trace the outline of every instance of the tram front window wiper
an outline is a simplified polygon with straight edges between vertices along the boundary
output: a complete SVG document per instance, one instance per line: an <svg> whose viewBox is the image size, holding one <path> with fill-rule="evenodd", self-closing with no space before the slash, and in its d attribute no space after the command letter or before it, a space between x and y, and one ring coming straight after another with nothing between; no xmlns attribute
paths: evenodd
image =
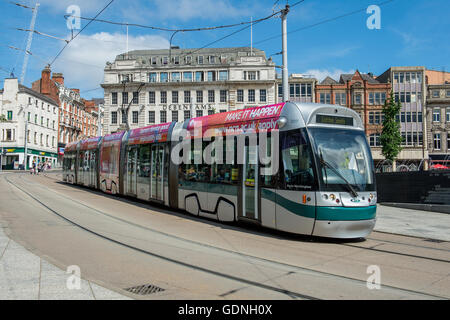
<svg viewBox="0 0 450 320"><path fill-rule="evenodd" d="M335 167L330 164L325 160L324 161L322 153L320 150L320 162L323 167L327 167L330 169L344 181L350 193L354 198L358 197L357 191L355 189L348 181L348 180L344 178L344 177ZM326 175L326 171L325 169L325 173Z"/></svg>

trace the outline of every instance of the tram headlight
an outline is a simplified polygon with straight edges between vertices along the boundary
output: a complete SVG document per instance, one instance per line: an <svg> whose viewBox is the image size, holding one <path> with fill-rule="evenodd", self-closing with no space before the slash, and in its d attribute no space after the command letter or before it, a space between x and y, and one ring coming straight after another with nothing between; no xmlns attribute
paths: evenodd
<svg viewBox="0 0 450 320"><path fill-rule="evenodd" d="M334 201L336 198L337 197L333 194L330 194L330 199Z"/></svg>
<svg viewBox="0 0 450 320"><path fill-rule="evenodd" d="M369 195L370 200L373 200L374 196L372 193Z"/></svg>
<svg viewBox="0 0 450 320"><path fill-rule="evenodd" d="M282 128L286 125L287 121L287 118L285 117L281 117L277 120L278 128L282 129L280 128Z"/></svg>
<svg viewBox="0 0 450 320"><path fill-rule="evenodd" d="M324 200L327 200L328 199L328 195L327 194L323 194L322 196Z"/></svg>

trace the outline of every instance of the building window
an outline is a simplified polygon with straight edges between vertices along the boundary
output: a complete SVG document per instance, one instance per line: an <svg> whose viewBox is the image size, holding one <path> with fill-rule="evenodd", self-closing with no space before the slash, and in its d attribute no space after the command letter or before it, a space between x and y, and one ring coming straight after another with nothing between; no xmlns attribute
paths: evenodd
<svg viewBox="0 0 450 320"><path fill-rule="evenodd" d="M192 72L183 72L183 81L186 82L192 82Z"/></svg>
<svg viewBox="0 0 450 320"><path fill-rule="evenodd" d="M242 89L238 89L237 92L237 102L244 102L244 93Z"/></svg>
<svg viewBox="0 0 450 320"><path fill-rule="evenodd" d="M166 56L162 58L162 63L163 65L167 65L168 63L168 57Z"/></svg>
<svg viewBox="0 0 450 320"><path fill-rule="evenodd" d="M174 111L172 111L172 121L178 122L178 111L176 110Z"/></svg>
<svg viewBox="0 0 450 320"><path fill-rule="evenodd" d="M266 90L264 89L260 89L259 94L260 92L260 97L259 101L262 102L266 102Z"/></svg>
<svg viewBox="0 0 450 320"><path fill-rule="evenodd" d="M435 108L434 110L433 108L433 122L440 122L440 110L439 108Z"/></svg>
<svg viewBox="0 0 450 320"><path fill-rule="evenodd" d="M167 121L167 112L165 111L160 111L160 123L166 123Z"/></svg>
<svg viewBox="0 0 450 320"><path fill-rule="evenodd" d="M199 90L197 90L196 93L196 102L199 103L203 103L203 91Z"/></svg>
<svg viewBox="0 0 450 320"><path fill-rule="evenodd" d="M154 124L155 122L155 111L149 111L148 114L149 118L148 121L150 124Z"/></svg>
<svg viewBox="0 0 450 320"><path fill-rule="evenodd" d="M157 82L157 73L153 72L151 73L149 73L149 82L153 83L156 82ZM156 59L155 62L156 64Z"/></svg>
<svg viewBox="0 0 450 320"><path fill-rule="evenodd" d="M432 97L435 98L439 98L439 91L437 90L433 90L432 93Z"/></svg>
<svg viewBox="0 0 450 320"><path fill-rule="evenodd" d="M116 92L112 92L112 103L113 105L117 105L118 103L118 93Z"/></svg>
<svg viewBox="0 0 450 320"><path fill-rule="evenodd" d="M184 91L184 103L191 103L191 92L189 91Z"/></svg>
<svg viewBox="0 0 450 320"><path fill-rule="evenodd" d="M208 102L210 103L214 103L215 101L215 91L213 90L208 90Z"/></svg>
<svg viewBox="0 0 450 320"><path fill-rule="evenodd" d="M122 111L122 123L127 123L128 122L127 119L127 113L124 111Z"/></svg>
<svg viewBox="0 0 450 320"><path fill-rule="evenodd" d="M156 65L157 63L157 57L152 57L151 59L151 63L152 65Z"/></svg>
<svg viewBox="0 0 450 320"><path fill-rule="evenodd" d="M179 102L178 97L178 91L172 91L172 103L177 103Z"/></svg>
<svg viewBox="0 0 450 320"><path fill-rule="evenodd" d="M117 113L116 111L112 111L111 114L111 124L117 124Z"/></svg>
<svg viewBox="0 0 450 320"><path fill-rule="evenodd" d="M203 110L199 109L201 110L196 110L196 117L202 117L203 115Z"/></svg>
<svg viewBox="0 0 450 320"><path fill-rule="evenodd" d="M180 60L179 61L179 56L176 56L173 58L174 64L178 65Z"/></svg>
<svg viewBox="0 0 450 320"><path fill-rule="evenodd" d="M123 92L122 95L122 104L128 104L128 92Z"/></svg>
<svg viewBox="0 0 450 320"><path fill-rule="evenodd" d="M361 105L362 103L361 94L357 93L359 94L355 94L354 97L354 104L357 105Z"/></svg>
<svg viewBox="0 0 450 320"><path fill-rule="evenodd" d="M171 81L174 82L179 82L181 81L181 77L180 72L172 72L171 75Z"/></svg>
<svg viewBox="0 0 450 320"><path fill-rule="evenodd" d="M450 108L448 108L450 107L446 108L446 122L449 123L450 123Z"/></svg>
<svg viewBox="0 0 450 320"><path fill-rule="evenodd" d="M137 92L133 92L133 96L132 103L135 104L139 104L139 93Z"/></svg>
<svg viewBox="0 0 450 320"><path fill-rule="evenodd" d="M214 113L214 109L208 109L208 115L213 115Z"/></svg>
<svg viewBox="0 0 450 320"><path fill-rule="evenodd" d="M371 134L369 137L369 143L371 147L376 147L381 146L380 141L380 134Z"/></svg>
<svg viewBox="0 0 450 320"><path fill-rule="evenodd" d="M161 72L160 75L160 82L168 82L168 73L166 72Z"/></svg>
<svg viewBox="0 0 450 320"><path fill-rule="evenodd" d="M202 71L199 71L195 72L195 80L196 82L200 82L204 81L204 73Z"/></svg>
<svg viewBox="0 0 450 320"><path fill-rule="evenodd" d="M227 102L227 90L220 90L220 102L224 103Z"/></svg>
<svg viewBox="0 0 450 320"><path fill-rule="evenodd" d="M55 120L53 120L52 125L52 129L55 129Z"/></svg>
<svg viewBox="0 0 450 320"><path fill-rule="evenodd" d="M133 111L132 114L132 120L133 124L137 124L138 122L138 111Z"/></svg>
<svg viewBox="0 0 450 320"><path fill-rule="evenodd" d="M13 112L11 111L7 111L7 120L11 121L13 117Z"/></svg>
<svg viewBox="0 0 450 320"><path fill-rule="evenodd" d="M165 91L161 91L160 94L160 103L165 104L167 103L167 92Z"/></svg>
<svg viewBox="0 0 450 320"><path fill-rule="evenodd" d="M186 56L185 59L186 64L191 64L192 58L191 56Z"/></svg>
<svg viewBox="0 0 450 320"><path fill-rule="evenodd" d="M253 89L249 89L248 92L248 101L251 102L255 102L255 90Z"/></svg>
<svg viewBox="0 0 450 320"><path fill-rule="evenodd" d="M223 113L228 111L224 109L222 109L218 112Z"/></svg>
<svg viewBox="0 0 450 320"><path fill-rule="evenodd" d="M335 96L335 104L342 105L346 105L346 94L344 93L336 93Z"/></svg>
<svg viewBox="0 0 450 320"><path fill-rule="evenodd" d="M42 115L41 117L41 120L40 123L42 127L44 122L44 118Z"/></svg>
<svg viewBox="0 0 450 320"><path fill-rule="evenodd" d="M224 70L223 71L219 71L219 81L227 81L228 79L228 71Z"/></svg>
<svg viewBox="0 0 450 320"><path fill-rule="evenodd" d="M203 64L204 62L204 57L202 56L198 56L198 64Z"/></svg>
<svg viewBox="0 0 450 320"><path fill-rule="evenodd" d="M325 104L330 104L331 102L331 94L329 93L320 93L320 103Z"/></svg>
<svg viewBox="0 0 450 320"><path fill-rule="evenodd" d="M216 59L215 58L217 57L213 56L209 56L209 63L211 64L215 64L216 63Z"/></svg>
<svg viewBox="0 0 450 320"><path fill-rule="evenodd" d="M214 71L208 71L207 74L207 81L216 81L216 72Z"/></svg>
<svg viewBox="0 0 450 320"><path fill-rule="evenodd" d="M184 120L186 120L190 118L191 117L190 112L190 110L184 110Z"/></svg>
<svg viewBox="0 0 450 320"><path fill-rule="evenodd" d="M441 135L440 133L436 133L435 135L434 133L434 149L436 150L440 150L441 148Z"/></svg>
<svg viewBox="0 0 450 320"><path fill-rule="evenodd" d="M446 96L449 97L450 97L450 90L447 90L446 92Z"/></svg>
<svg viewBox="0 0 450 320"><path fill-rule="evenodd" d="M257 80L257 72L255 71L249 71L247 72L248 78L248 80Z"/></svg>
<svg viewBox="0 0 450 320"><path fill-rule="evenodd" d="M156 102L155 95L155 91L149 91L149 103L151 104L155 104Z"/></svg>

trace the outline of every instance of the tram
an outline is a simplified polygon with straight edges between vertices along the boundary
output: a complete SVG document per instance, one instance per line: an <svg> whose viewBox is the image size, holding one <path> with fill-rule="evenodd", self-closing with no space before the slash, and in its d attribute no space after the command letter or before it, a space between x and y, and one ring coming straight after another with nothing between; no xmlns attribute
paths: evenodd
<svg viewBox="0 0 450 320"><path fill-rule="evenodd" d="M70 143L66 146L63 164L63 181L98 189L106 193L123 195L162 204L175 209L182 209L191 214L221 221L234 222L244 221L291 233L334 238L358 238L367 236L375 226L377 196L373 162L361 119L357 113L348 108L335 105L287 102L280 104L256 107L188 119L183 122L164 123ZM203 159L206 153L212 155L214 161ZM271 155L270 162L260 154Z"/></svg>

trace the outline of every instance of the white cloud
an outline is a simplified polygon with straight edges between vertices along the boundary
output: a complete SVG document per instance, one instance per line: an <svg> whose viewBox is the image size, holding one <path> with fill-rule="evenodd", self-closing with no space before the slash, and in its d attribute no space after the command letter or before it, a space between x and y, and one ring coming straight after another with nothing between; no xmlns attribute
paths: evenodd
<svg viewBox="0 0 450 320"><path fill-rule="evenodd" d="M100 86L103 81L104 68L107 61L113 61L117 55L126 52L126 34L102 32L86 36L81 34L72 42L68 46L61 55L55 62L52 67L52 72L63 72L66 84L70 87L79 88L83 91L93 89ZM154 35L144 35L142 36L129 36L129 51L133 50L154 49L169 48L168 40L160 36Z"/></svg>
<svg viewBox="0 0 450 320"><path fill-rule="evenodd" d="M334 69L330 70L324 69L311 69L304 72L302 73L308 75L313 75L319 82L323 80L328 76L332 78L337 81L339 81L340 75L343 74L352 74L356 71L352 69L346 71L339 69Z"/></svg>

